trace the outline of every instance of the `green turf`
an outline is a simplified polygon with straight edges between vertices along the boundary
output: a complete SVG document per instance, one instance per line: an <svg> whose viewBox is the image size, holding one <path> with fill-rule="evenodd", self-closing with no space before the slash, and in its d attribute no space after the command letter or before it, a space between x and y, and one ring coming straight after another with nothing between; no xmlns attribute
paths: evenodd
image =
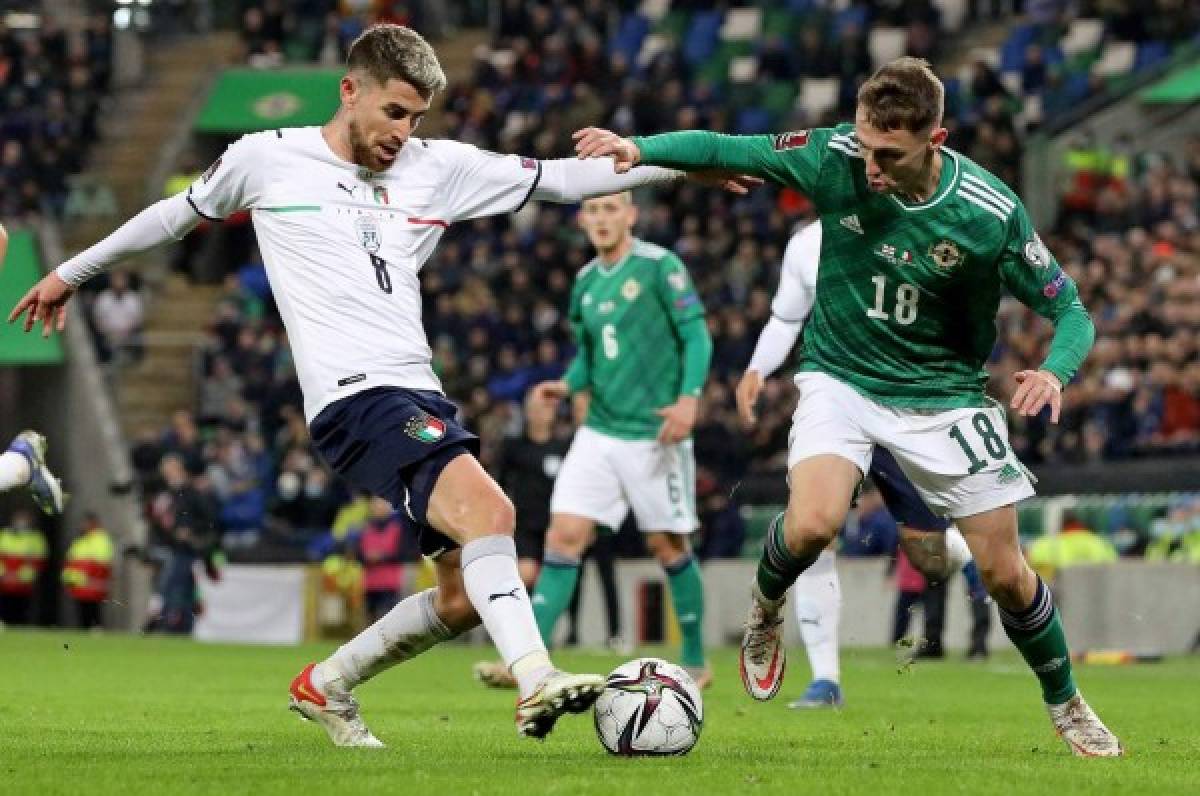
<svg viewBox="0 0 1200 796"><path fill-rule="evenodd" d="M899 672L890 651L849 651L843 660L847 707L839 712L792 712L786 701L804 686L807 674L802 653L794 652L790 677L776 702L755 704L741 691L732 650L715 655L717 683L706 695L706 721L700 745L686 758L626 760L609 757L594 739L590 716L564 721L546 743L519 740L512 725L512 694L482 691L469 677L470 664L483 650L456 645L435 650L359 689L368 722L388 750L334 750L319 729L284 710L287 683L303 663L323 654L329 647L265 648L199 645L188 640L0 632L0 793L102 794L271 793L530 794L890 793L1194 793L1200 778L1200 660L1183 658L1139 666L1082 668L1077 676L1090 701L1124 740L1129 755L1123 760L1074 760L1050 730L1033 679L1007 650L986 664L928 663ZM567 668L607 671L620 661L608 655L562 654L558 660Z"/></svg>

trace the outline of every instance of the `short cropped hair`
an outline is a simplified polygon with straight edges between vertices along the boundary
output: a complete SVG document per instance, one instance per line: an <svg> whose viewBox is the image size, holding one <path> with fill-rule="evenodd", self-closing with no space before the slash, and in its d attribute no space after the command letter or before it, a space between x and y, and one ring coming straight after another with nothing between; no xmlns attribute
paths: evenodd
<svg viewBox="0 0 1200 796"><path fill-rule="evenodd" d="M884 65L861 86L857 95L858 107L870 125L882 131L901 129L916 133L922 133L940 124L944 111L944 86L924 59L905 56Z"/></svg>
<svg viewBox="0 0 1200 796"><path fill-rule="evenodd" d="M350 46L347 59L347 70L363 70L382 86L390 79L400 79L412 85L422 97L427 99L446 87L447 80L433 48L421 35L409 28L393 24L377 24L366 29Z"/></svg>

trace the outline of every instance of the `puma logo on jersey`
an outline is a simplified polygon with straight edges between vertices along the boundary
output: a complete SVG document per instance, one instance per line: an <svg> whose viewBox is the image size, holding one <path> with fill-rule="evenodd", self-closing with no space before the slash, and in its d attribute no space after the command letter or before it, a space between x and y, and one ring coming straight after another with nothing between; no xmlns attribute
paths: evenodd
<svg viewBox="0 0 1200 796"><path fill-rule="evenodd" d="M503 592L489 595L488 600L490 603L502 598L509 597L514 599L518 599L518 595L519 587L515 587L508 592Z"/></svg>
<svg viewBox="0 0 1200 796"><path fill-rule="evenodd" d="M353 198L355 192L353 187L348 187L338 181L337 187L347 193Z"/></svg>
<svg viewBox="0 0 1200 796"><path fill-rule="evenodd" d="M864 235L864 232L857 214L852 214L841 218L840 225L860 235Z"/></svg>

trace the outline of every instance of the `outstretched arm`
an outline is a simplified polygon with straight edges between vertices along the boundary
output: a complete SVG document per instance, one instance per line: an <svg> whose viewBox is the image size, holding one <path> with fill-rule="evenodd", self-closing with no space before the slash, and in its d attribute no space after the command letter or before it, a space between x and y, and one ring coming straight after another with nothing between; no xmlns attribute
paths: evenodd
<svg viewBox="0 0 1200 796"><path fill-rule="evenodd" d="M680 171L654 166L642 166L617 174L612 162L604 159L583 160L569 158L541 161L541 179L531 195L533 199L562 203L574 203L586 199L618 193L649 185L661 185L689 178L713 187L718 187L739 195L747 193L758 181L716 171L700 172L690 175Z"/></svg>
<svg viewBox="0 0 1200 796"><path fill-rule="evenodd" d="M190 205L186 194L181 193L146 208L101 241L65 262L34 285L13 309L8 319L11 324L26 313L24 331L29 332L39 320L43 325L43 336L48 336L52 328L60 331L64 329L66 316L65 305L77 288L89 279L127 258L144 252L169 241L182 239L201 219Z"/></svg>
<svg viewBox="0 0 1200 796"><path fill-rule="evenodd" d="M797 188L805 193L812 194L817 184L821 164L833 129L824 129L769 135L736 136L700 131L681 131L645 137L623 138L609 131L598 128L586 128L574 134L577 155L581 158L613 157L616 172L622 173L640 165L655 165L691 172L715 169L770 180Z"/></svg>

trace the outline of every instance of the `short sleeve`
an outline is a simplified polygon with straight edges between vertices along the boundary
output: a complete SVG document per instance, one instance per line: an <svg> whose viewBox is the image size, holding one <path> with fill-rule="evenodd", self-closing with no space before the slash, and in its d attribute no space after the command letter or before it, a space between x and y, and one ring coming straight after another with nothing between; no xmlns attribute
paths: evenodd
<svg viewBox="0 0 1200 796"><path fill-rule="evenodd" d="M1079 303L1078 290L1073 280L1063 270L1034 229L1023 204L1018 200L1009 221L1007 238L1000 257L999 270L1001 279L1013 296L1042 316L1052 320L1057 318L1071 305Z"/></svg>
<svg viewBox="0 0 1200 796"><path fill-rule="evenodd" d="M699 295L683 262L673 254L668 254L661 263L659 286L660 294L675 326L679 326L688 321L704 316L704 307Z"/></svg>
<svg viewBox="0 0 1200 796"><path fill-rule="evenodd" d="M446 164L447 174L446 215L448 221L461 221L480 217L510 213L519 209L528 201L541 178L541 163L536 159L514 155L502 155L457 142L441 141L437 144L448 160Z"/></svg>
<svg viewBox="0 0 1200 796"><path fill-rule="evenodd" d="M789 323L803 323L810 313L815 300L822 234L821 222L813 222L794 235L788 243L784 253L779 284L771 305L772 314L782 321Z"/></svg>
<svg viewBox="0 0 1200 796"><path fill-rule="evenodd" d="M264 165L264 153L257 137L245 136L229 146L189 188L187 194L188 201L197 214L211 220L222 220L237 211L254 207L259 199L259 175Z"/></svg>

